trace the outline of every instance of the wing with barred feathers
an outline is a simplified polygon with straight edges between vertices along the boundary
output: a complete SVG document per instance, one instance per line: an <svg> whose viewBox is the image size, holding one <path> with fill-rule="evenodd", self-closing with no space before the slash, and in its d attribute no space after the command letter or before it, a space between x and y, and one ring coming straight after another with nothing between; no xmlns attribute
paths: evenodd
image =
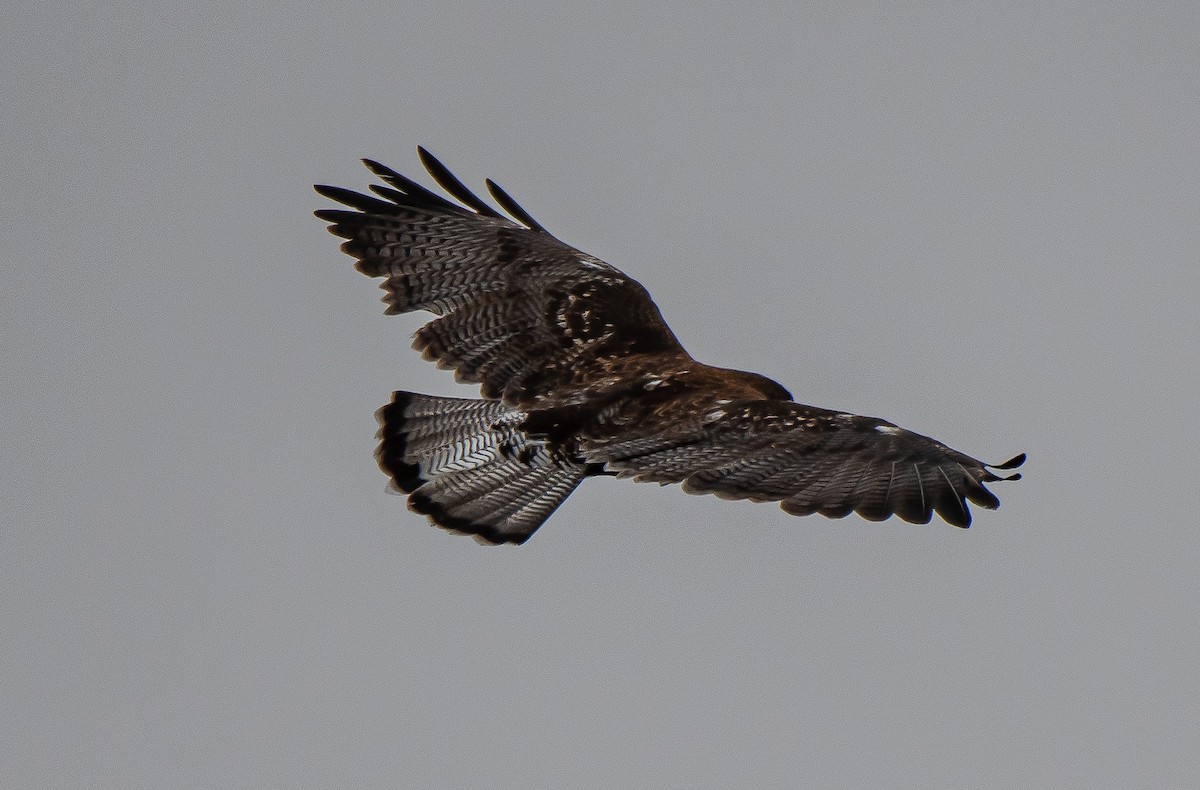
<svg viewBox="0 0 1200 790"><path fill-rule="evenodd" d="M681 484L688 493L711 493L723 498L779 502L786 512L796 515L820 514L837 519L853 513L877 522L893 515L912 523L928 523L935 512L946 522L964 528L972 523L968 503L994 510L1000 503L983 483L1021 478L1019 474L1001 478L990 469L1012 469L1024 463L1024 453L1000 465L985 464L928 437L902 429L886 421L776 400L687 403L692 419L642 422L643 430L584 441L583 448L587 461L604 463L609 471L640 481Z"/></svg>
<svg viewBox="0 0 1200 790"><path fill-rule="evenodd" d="M617 269L556 239L492 181L487 181L489 192L511 219L471 192L425 149L417 149L428 172L457 204L376 162L363 161L386 185L372 185L373 196L331 186L316 186L317 192L349 207L315 212L343 242L342 250L356 259L359 272L382 279L389 314L425 310L440 316L417 331L413 346L441 367L453 369L460 381L480 383L484 397L525 404L569 381L576 383L607 360L636 353L687 357L644 287Z"/></svg>

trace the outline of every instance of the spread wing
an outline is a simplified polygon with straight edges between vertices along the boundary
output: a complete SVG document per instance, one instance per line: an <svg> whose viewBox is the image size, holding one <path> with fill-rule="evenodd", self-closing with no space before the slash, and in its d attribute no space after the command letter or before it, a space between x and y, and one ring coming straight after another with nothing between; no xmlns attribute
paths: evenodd
<svg viewBox="0 0 1200 790"><path fill-rule="evenodd" d="M388 314L424 310L440 315L417 332L413 346L441 367L454 370L459 381L481 384L484 397L525 404L569 381L587 375L597 362L638 352L686 355L643 286L617 269L556 239L492 181L486 181L490 194L509 216L505 216L474 194L424 149L418 149L425 168L457 204L376 162L363 161L386 185L372 185L373 196L331 186L316 186L317 192L350 208L315 211L344 242L341 249L356 259L359 272L383 279Z"/></svg>
<svg viewBox="0 0 1200 790"><path fill-rule="evenodd" d="M723 498L779 502L786 512L800 516L817 513L838 519L854 512L869 520L884 520L893 514L910 523L929 523L934 512L951 525L966 527L972 522L967 502L994 510L1000 502L983 484L1021 476L999 477L989 469L1012 469L1025 462L1022 454L1001 465L988 465L928 438L879 420L782 401L711 402L690 422L673 421L649 430L654 421L644 421L640 430L583 443L588 461L605 463L610 471L641 481L682 484L689 493L712 493Z"/></svg>

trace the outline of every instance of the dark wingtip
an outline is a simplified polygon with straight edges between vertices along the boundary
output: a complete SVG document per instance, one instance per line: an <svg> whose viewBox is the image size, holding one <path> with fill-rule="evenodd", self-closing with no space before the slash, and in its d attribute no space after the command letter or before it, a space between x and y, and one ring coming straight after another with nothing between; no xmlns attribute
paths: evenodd
<svg viewBox="0 0 1200 790"><path fill-rule="evenodd" d="M501 207L517 220L533 231L549 235L543 226L538 222L501 187L495 182L489 178L484 181L488 191Z"/></svg>
<svg viewBox="0 0 1200 790"><path fill-rule="evenodd" d="M438 159L427 151L424 147L418 146L418 156L423 166L438 185L453 197L469 208L482 216L491 217L502 217L499 213L474 193Z"/></svg>
<svg viewBox="0 0 1200 790"><path fill-rule="evenodd" d="M444 170L448 171L448 169L429 149L419 144L416 149L418 158L422 165L427 171Z"/></svg>
<svg viewBox="0 0 1200 790"><path fill-rule="evenodd" d="M370 172L377 177L389 182L395 179L404 180L402 176L391 168L375 160L364 157L361 161Z"/></svg>
<svg viewBox="0 0 1200 790"><path fill-rule="evenodd" d="M441 171L448 171L448 169L439 159L423 146L417 145L417 151L418 159L426 170L432 174Z"/></svg>
<svg viewBox="0 0 1200 790"><path fill-rule="evenodd" d="M1023 452L1005 462L1000 464L989 464L989 466L995 469L1005 470L1017 468L1024 464L1027 459L1027 455Z"/></svg>
<svg viewBox="0 0 1200 790"><path fill-rule="evenodd" d="M314 189L319 195L355 209L362 213L387 215L395 213L397 209L395 205L372 196L364 194L348 189L327 185L319 184L314 185Z"/></svg>
<svg viewBox="0 0 1200 790"><path fill-rule="evenodd" d="M1027 457L1025 453L1021 453L1006 461L1000 464L988 464L986 466L996 470L1004 470L1015 469L1025 463ZM992 481L1016 481L1022 479L1022 475L1018 473L1006 476L1000 476L992 474L988 472Z"/></svg>

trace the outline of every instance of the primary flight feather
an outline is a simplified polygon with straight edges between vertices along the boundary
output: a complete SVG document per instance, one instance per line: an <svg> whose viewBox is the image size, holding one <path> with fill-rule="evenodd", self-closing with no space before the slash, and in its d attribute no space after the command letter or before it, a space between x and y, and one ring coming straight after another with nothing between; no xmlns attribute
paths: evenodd
<svg viewBox="0 0 1200 790"><path fill-rule="evenodd" d="M928 523L934 513L957 527L971 525L970 503L993 510L1000 502L983 484L1020 478L993 473L1022 465L1025 454L993 466L882 420L798 404L783 386L761 375L703 365L684 351L644 287L612 266L555 238L493 181L487 190L507 216L466 188L441 162L419 147L424 168L453 201L376 162L363 161L383 183L370 186L374 196L320 184L317 192L349 208L316 210L364 275L381 278L389 314L424 310L439 316L417 331L413 346L462 381L480 384L483 399L454 399L400 391L379 412L379 466L408 497L409 507L444 528L494 543L524 543L587 476L606 474L661 483L682 483L685 491L753 501L777 501L787 513L882 520L894 515L912 523Z"/></svg>

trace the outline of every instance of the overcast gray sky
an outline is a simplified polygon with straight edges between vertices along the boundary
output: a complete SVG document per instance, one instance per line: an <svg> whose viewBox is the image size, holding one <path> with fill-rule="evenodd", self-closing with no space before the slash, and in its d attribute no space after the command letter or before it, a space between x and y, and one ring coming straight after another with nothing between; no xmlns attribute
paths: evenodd
<svg viewBox="0 0 1200 790"><path fill-rule="evenodd" d="M0 207L5 218L0 482L0 785L25 788L436 787L542 788L851 787L1192 787L1200 785L1196 490L1200 259L1200 13L1194 3L992 4L951 3L571 4L73 4L13 6L0 23ZM395 388L471 396L408 348L421 316L385 317L375 289L313 217L313 181L365 187L364 155L418 175L414 146L424 143L473 186L493 176L554 233L645 283L686 348L703 361L764 372L808 403L886 418L992 462L1028 451L1025 481L994 486L1004 505L969 529L787 516L773 505L729 502L610 479L588 481L524 548L486 548L433 528L387 493L373 459L375 411Z"/></svg>

